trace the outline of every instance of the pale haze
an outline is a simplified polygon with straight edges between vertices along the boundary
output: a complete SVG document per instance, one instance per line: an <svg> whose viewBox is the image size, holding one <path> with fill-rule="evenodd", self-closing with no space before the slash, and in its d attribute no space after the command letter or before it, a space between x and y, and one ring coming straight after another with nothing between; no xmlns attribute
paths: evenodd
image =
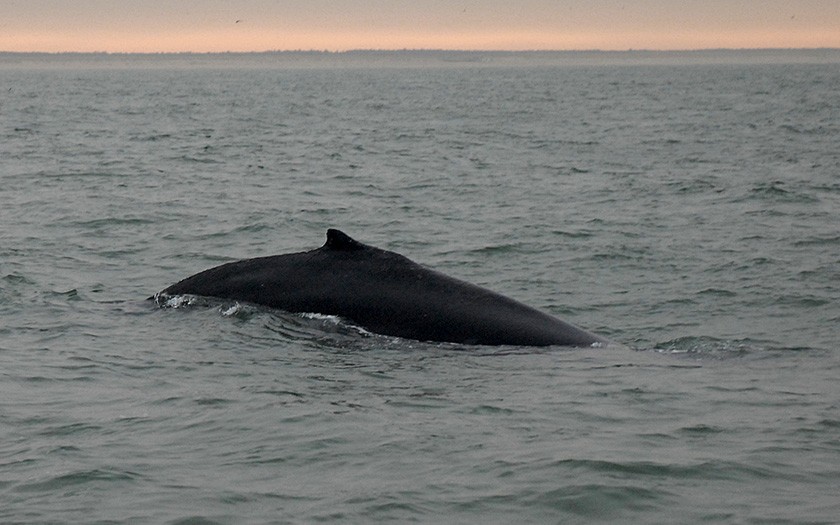
<svg viewBox="0 0 840 525"><path fill-rule="evenodd" d="M63 1L51 0L0 0L0 51L89 52L217 52L228 51L385 49L558 50L593 49L611 50L644 49L783 48L840 47L840 0L791 0L696 1L642 0L634 1L580 0L561 1L531 0L512 2L508 0L324 0L292 1L246 0L236 2L187 0L168 2L148 0L121 1L93 0Z"/></svg>

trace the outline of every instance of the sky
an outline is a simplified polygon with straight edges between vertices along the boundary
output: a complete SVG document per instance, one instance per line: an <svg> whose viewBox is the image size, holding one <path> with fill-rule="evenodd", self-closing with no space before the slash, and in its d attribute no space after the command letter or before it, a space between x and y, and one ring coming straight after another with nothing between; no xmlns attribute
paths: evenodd
<svg viewBox="0 0 840 525"><path fill-rule="evenodd" d="M789 48L840 47L840 0L234 0L0 0L0 51L37 52L205 52L291 50L416 49L511 50L613 50L646 49Z"/></svg>

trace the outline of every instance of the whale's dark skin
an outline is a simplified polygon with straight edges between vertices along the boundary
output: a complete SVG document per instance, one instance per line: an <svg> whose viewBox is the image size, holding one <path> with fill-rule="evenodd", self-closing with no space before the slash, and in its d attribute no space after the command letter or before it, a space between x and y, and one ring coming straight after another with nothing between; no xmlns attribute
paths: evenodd
<svg viewBox="0 0 840 525"><path fill-rule="evenodd" d="M338 230L329 229L325 245L311 251L243 260L209 269L187 278L161 291L156 298L186 294L243 301L294 312L304 312L338 316L374 333L424 341L487 345L570 346L589 346L607 343L605 339L502 295L422 266L401 255L360 243Z"/></svg>

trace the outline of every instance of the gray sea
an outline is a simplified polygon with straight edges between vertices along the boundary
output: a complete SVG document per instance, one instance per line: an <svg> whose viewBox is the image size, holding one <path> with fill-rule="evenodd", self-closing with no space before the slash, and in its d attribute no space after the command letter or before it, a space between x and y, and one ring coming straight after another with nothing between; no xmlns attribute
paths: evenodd
<svg viewBox="0 0 840 525"><path fill-rule="evenodd" d="M838 523L840 503L840 52L612 53L289 53L254 55L0 55L0 523L309 523L313 522L530 523ZM525 348L431 344L364 333L336 319L291 314L227 302L163 309L145 298L192 273L235 259L307 250L321 246L328 227L537 307L617 342L605 348Z"/></svg>

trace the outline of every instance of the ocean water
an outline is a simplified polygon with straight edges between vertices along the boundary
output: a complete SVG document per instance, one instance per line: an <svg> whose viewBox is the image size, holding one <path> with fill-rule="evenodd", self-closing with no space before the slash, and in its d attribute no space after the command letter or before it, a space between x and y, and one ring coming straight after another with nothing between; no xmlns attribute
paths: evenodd
<svg viewBox="0 0 840 525"><path fill-rule="evenodd" d="M4 523L184 523L435 522L836 523L840 512L840 147L840 57L818 52L773 55L737 53L682 57L545 55L423 54L133 57L3 55L0 59L0 519ZM431 344L367 334L334 319L289 314L228 302L162 309L145 298L179 279L229 260L317 248L328 227L340 228L357 239L521 300L618 342L593 349L486 347Z"/></svg>

